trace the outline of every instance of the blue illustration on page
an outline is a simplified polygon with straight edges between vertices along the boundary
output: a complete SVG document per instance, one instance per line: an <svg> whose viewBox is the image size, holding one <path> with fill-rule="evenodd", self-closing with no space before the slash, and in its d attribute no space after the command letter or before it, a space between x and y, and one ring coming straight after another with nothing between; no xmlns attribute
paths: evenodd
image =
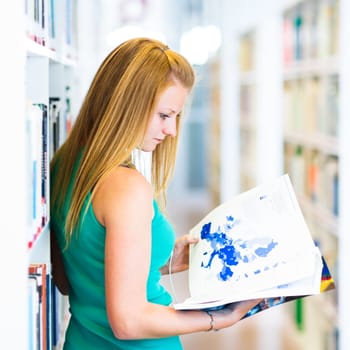
<svg viewBox="0 0 350 350"><path fill-rule="evenodd" d="M316 247L306 224L288 175L284 175L275 182L253 188L212 209L189 233L200 240L196 244L190 245L189 285L190 297L177 307L182 309L217 307L230 303L255 298L272 298L291 297L297 295L306 295L318 293L320 288L319 283L322 265L319 252Z"/></svg>
<svg viewBox="0 0 350 350"><path fill-rule="evenodd" d="M221 281L226 281L231 279L238 280L242 278L250 278L249 273L256 274L260 274L262 270L266 271L277 266L278 262L274 262L273 266L263 265L263 269L259 269L249 272L247 270L237 269L241 264L249 264L258 259L266 258L275 248L279 244L272 237L262 237L247 239L241 238L239 234L235 234L235 228L240 225L240 220L235 218L231 215L227 215L225 224L213 230L211 222L204 224L201 230L201 239L208 242L210 249L203 252L203 259L201 265L202 268L211 268L215 258L219 259L222 268L216 278Z"/></svg>

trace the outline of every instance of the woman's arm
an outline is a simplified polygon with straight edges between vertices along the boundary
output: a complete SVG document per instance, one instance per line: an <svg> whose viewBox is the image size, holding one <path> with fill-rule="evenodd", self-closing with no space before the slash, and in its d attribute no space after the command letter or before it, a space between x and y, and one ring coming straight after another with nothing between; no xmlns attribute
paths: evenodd
<svg viewBox="0 0 350 350"><path fill-rule="evenodd" d="M151 255L151 224L153 216L153 193L149 183L136 170L119 167L112 171L99 186L93 201L94 210L97 218L106 228L105 269L106 303L108 317L112 329L117 338L126 339L157 338L209 330L211 326L211 320L208 314L202 311L178 311L171 307L151 303L147 301L147 280L149 271ZM239 320L253 306L253 302L251 306L245 304L233 310L229 308L213 312L214 322L214 328L218 329L230 326Z"/></svg>

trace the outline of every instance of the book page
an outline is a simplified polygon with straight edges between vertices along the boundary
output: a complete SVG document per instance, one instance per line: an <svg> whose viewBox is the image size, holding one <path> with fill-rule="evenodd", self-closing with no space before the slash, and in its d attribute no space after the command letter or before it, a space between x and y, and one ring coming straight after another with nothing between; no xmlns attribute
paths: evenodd
<svg viewBox="0 0 350 350"><path fill-rule="evenodd" d="M293 293L297 291L295 282L314 278L315 266L322 266L321 257L313 241L300 209L288 175L283 175L275 182L254 188L237 196L231 200L214 209L189 232L200 239L198 243L190 247L189 285L191 297L191 302L205 302L231 298L236 295L238 300L245 296L257 296L259 291L264 291L275 288L279 291L283 286L293 285Z"/></svg>

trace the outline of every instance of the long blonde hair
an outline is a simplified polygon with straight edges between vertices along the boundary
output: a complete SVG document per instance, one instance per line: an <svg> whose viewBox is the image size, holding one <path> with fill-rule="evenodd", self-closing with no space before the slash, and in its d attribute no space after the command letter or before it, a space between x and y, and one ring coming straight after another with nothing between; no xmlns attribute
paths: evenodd
<svg viewBox="0 0 350 350"><path fill-rule="evenodd" d="M131 153L142 142L158 99L163 90L172 82L176 80L184 87L190 90L194 84L195 76L193 69L185 58L158 41L146 38L138 38L126 41L113 50L104 60L98 70L92 82L70 134L64 144L57 150L50 164L51 170L55 170L55 180L52 186L51 195L51 208L57 214L62 212L65 198L68 192L72 175L78 159L82 157L78 167L68 212L65 223L66 241L69 242L73 231L79 223L80 217L87 195L92 190L91 201L100 182L108 172L116 166L131 163ZM164 204L166 187L173 173L175 162L178 139L178 132L176 137L168 137L162 144L158 145L152 156L152 174L151 179L156 199ZM177 118L178 125L182 118Z"/></svg>

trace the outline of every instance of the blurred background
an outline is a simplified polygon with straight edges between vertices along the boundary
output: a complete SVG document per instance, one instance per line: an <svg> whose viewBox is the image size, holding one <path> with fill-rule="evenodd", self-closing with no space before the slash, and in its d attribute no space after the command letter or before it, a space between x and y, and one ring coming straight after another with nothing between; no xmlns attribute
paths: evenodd
<svg viewBox="0 0 350 350"><path fill-rule="evenodd" d="M110 50L126 39L137 36L147 36L160 39L189 59L197 72L197 83L185 112L175 175L168 194L168 215L179 235L186 233L206 214L217 205L243 191L286 173L290 175L304 215L313 237L320 247L335 280L337 290L278 306L241 322L231 328L217 332L182 336L185 350L350 350L350 335L347 329L350 319L350 308L349 241L350 217L346 211L350 206L350 155L349 151L350 109L348 94L350 90L350 0L105 0L42 1L60 7L49 20L63 26L64 32L50 25L47 41L40 44L63 56L49 68L42 79L37 66L37 57L45 54L29 45L28 72L15 71L28 82L44 79L51 95L59 83L64 87L57 94L64 96L66 112L72 123L97 68ZM7 22L15 39L25 32L30 37L34 29L27 26L32 1L25 1L24 15L14 15L12 22ZM187 273L182 273L170 279L164 276L164 282L179 302L188 296ZM12 66L15 57L21 57L17 42L3 32L2 38L13 50L12 58L3 57L3 67ZM1 88L6 91L9 83L4 83L7 72L3 69ZM29 84L26 91L41 90ZM3 141L9 132L2 130ZM61 84L63 74L69 78ZM9 191L7 198L16 199ZM19 12L11 4L12 13ZM14 116L13 129L18 128ZM10 244L18 248L18 240ZM14 70L9 81L14 80Z"/></svg>

